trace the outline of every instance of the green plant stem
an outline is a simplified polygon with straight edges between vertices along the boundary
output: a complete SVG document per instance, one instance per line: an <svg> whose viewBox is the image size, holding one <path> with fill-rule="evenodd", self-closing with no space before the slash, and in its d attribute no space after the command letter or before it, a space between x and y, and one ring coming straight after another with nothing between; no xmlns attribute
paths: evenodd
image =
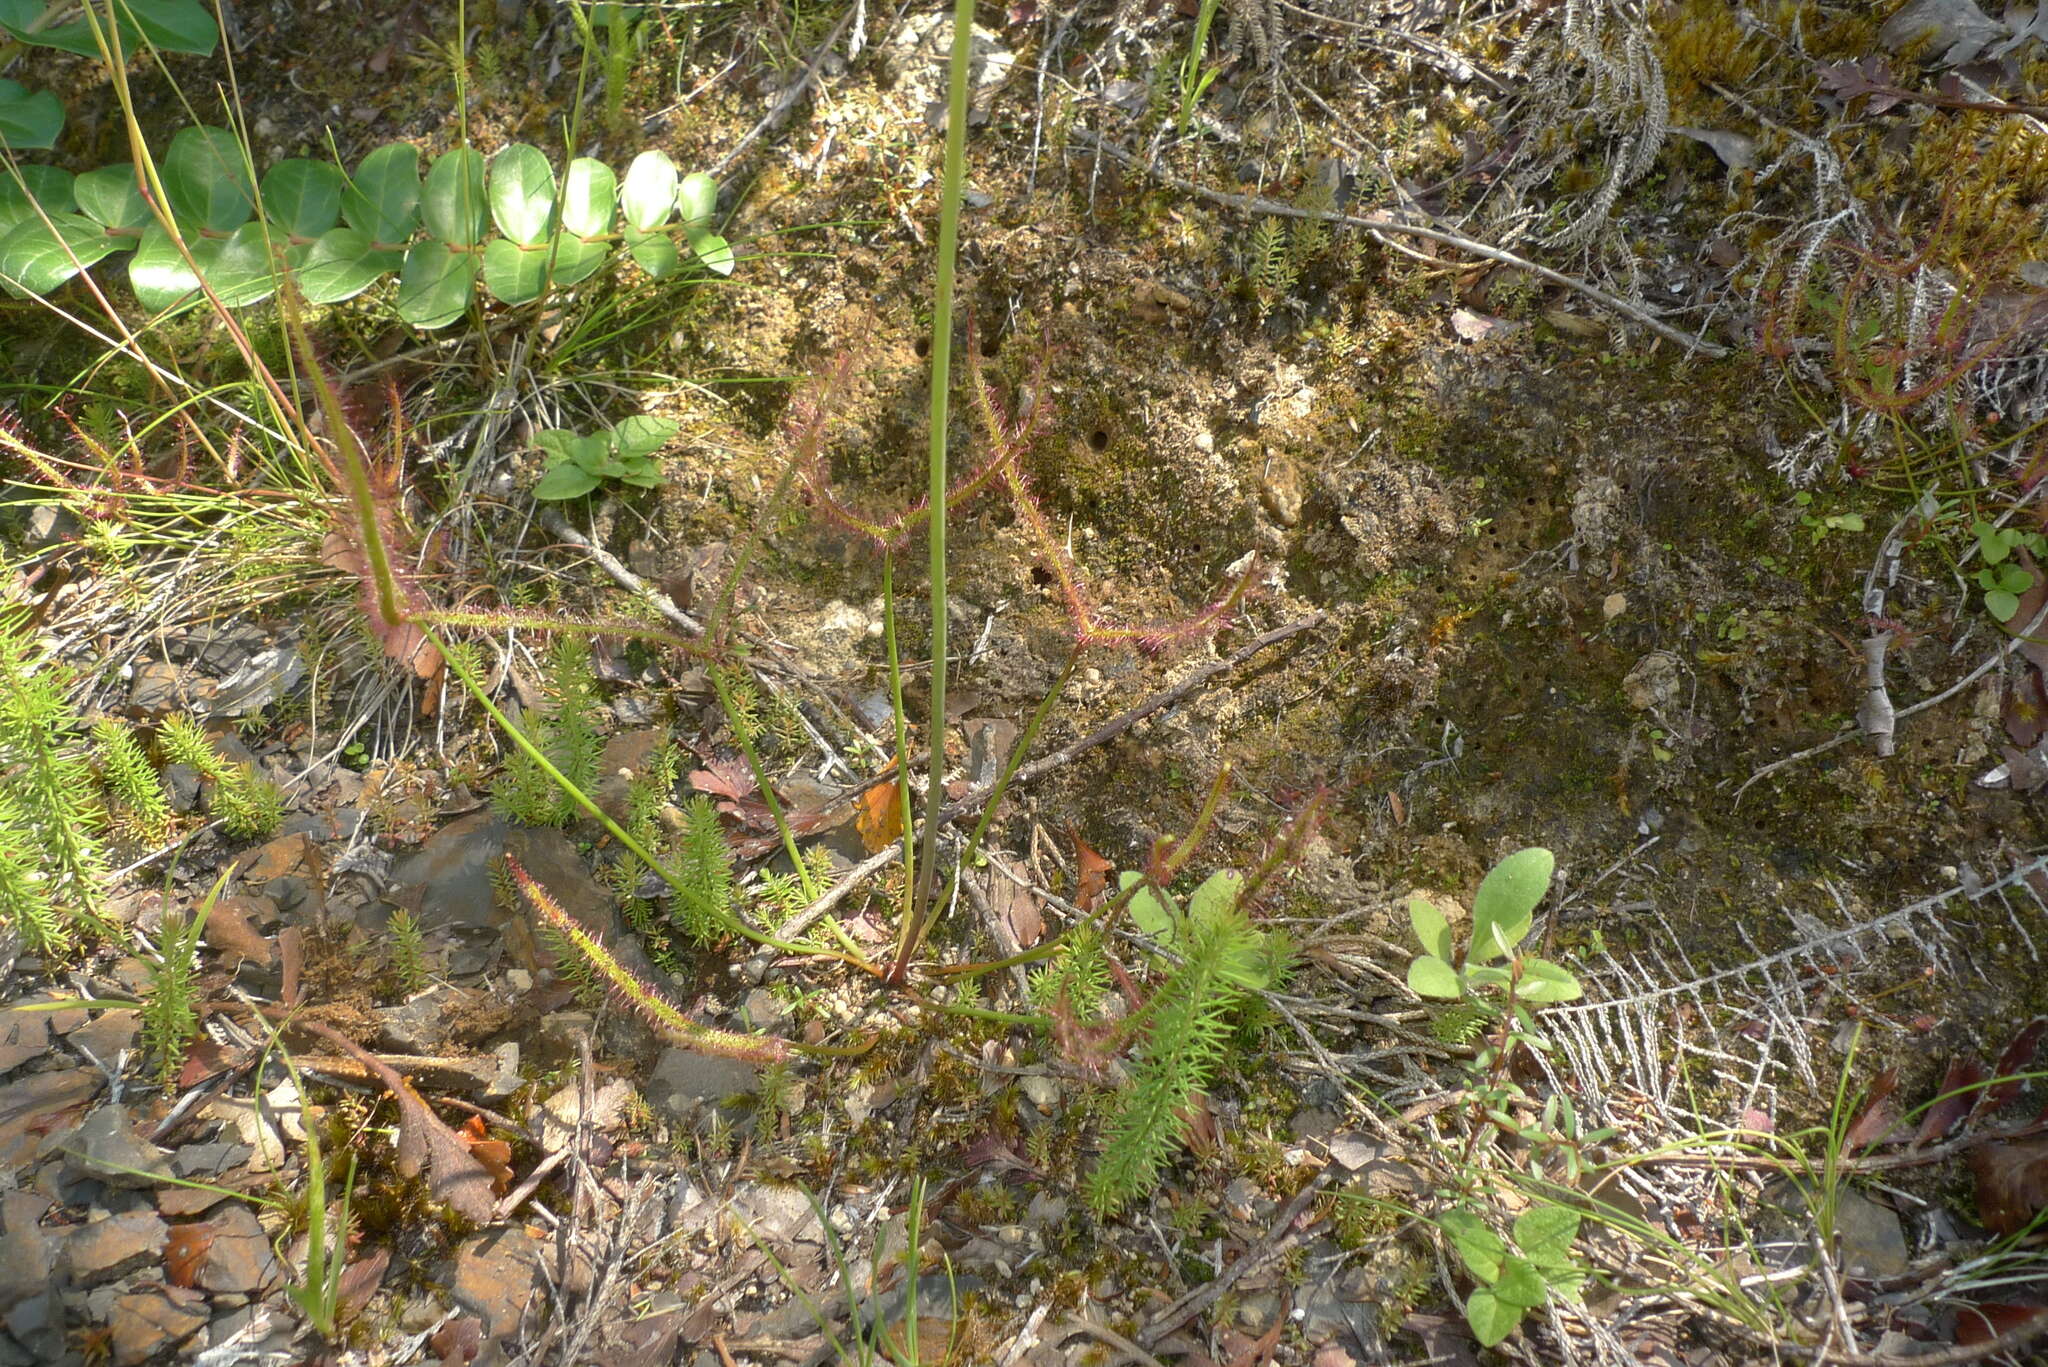
<svg viewBox="0 0 2048 1367"><path fill-rule="evenodd" d="M896 963L901 963L908 949L907 938L914 916L914 896L916 861L913 817L908 776L909 751L907 714L904 702L896 626L896 603L893 585L893 553L885 551L883 558L884 630L895 737L896 787L905 873L902 930L897 946Z"/></svg>
<svg viewBox="0 0 2048 1367"><path fill-rule="evenodd" d="M952 330L959 223L965 175L965 144L974 7L973 0L955 0L949 72L948 117L944 157L931 346L928 476L931 677L928 743L931 754L913 914L914 941L930 911L936 849L944 797L948 627L947 526L949 394ZM892 968L891 981L899 984L907 966L901 961Z"/></svg>

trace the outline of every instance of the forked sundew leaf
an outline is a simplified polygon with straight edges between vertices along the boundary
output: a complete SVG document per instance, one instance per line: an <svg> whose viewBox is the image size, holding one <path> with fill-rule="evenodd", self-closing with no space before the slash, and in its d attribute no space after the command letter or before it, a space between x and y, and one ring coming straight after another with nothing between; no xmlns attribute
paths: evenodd
<svg viewBox="0 0 2048 1367"><path fill-rule="evenodd" d="M189 223L209 233L228 234L254 215L254 196L242 146L228 129L201 125L181 129L174 137L162 164L161 175L171 211L182 225Z"/></svg>
<svg viewBox="0 0 2048 1367"><path fill-rule="evenodd" d="M1505 857L1487 874L1474 898L1472 955L1484 960L1500 957L1526 937L1532 923L1532 911L1548 890L1555 866L1554 856L1545 848L1528 848Z"/></svg>
<svg viewBox="0 0 2048 1367"><path fill-rule="evenodd" d="M1407 975L1408 986L1419 995L1442 999L1458 999L1462 994L1462 987L1456 972L1449 963L1432 955L1424 954L1411 961Z"/></svg>
<svg viewBox="0 0 2048 1367"><path fill-rule="evenodd" d="M616 204L616 177L608 166L592 158L576 158L570 163L563 183L561 225L565 233L588 239L602 236L611 232ZM562 274L558 262L557 277Z"/></svg>
<svg viewBox="0 0 2048 1367"><path fill-rule="evenodd" d="M420 204L421 221L427 232L444 243L464 247L477 245L483 235L486 213L484 190L484 160L474 148L457 147L438 157L424 179Z"/></svg>
<svg viewBox="0 0 2048 1367"><path fill-rule="evenodd" d="M355 227L338 227L323 234L305 254L298 273L299 288L310 304L334 303L354 297L385 276L399 270L404 260L402 252L376 249L369 234Z"/></svg>
<svg viewBox="0 0 2048 1367"><path fill-rule="evenodd" d="M658 227L667 222L677 205L679 179L675 163L664 152L649 150L638 155L629 166L620 191L620 205L626 225L630 228L644 232Z"/></svg>
<svg viewBox="0 0 2048 1367"><path fill-rule="evenodd" d="M48 90L30 90L14 80L0 79L0 146L16 151L45 150L53 148L65 122L65 109L57 96Z"/></svg>
<svg viewBox="0 0 2048 1367"><path fill-rule="evenodd" d="M680 184L678 194L678 207L681 218L687 223L698 225L706 224L715 213L718 188L716 180L707 173L695 172L685 177Z"/></svg>
<svg viewBox="0 0 2048 1367"><path fill-rule="evenodd" d="M517 143L504 147L492 157L489 167L489 205L492 219L501 233L517 245L532 246L544 243L548 236L555 203L556 182L552 166L542 151L528 144ZM486 279L489 284L490 262L486 259Z"/></svg>
<svg viewBox="0 0 2048 1367"><path fill-rule="evenodd" d="M0 230L11 228L21 222L37 218L36 205L51 216L74 212L78 207L74 197L74 176L61 168L40 164L17 165L13 171L0 172Z"/></svg>
<svg viewBox="0 0 2048 1367"><path fill-rule="evenodd" d="M662 448L679 431L679 424L673 420L649 415L633 415L622 420L612 429L612 447L619 456L626 459L649 456Z"/></svg>
<svg viewBox="0 0 2048 1367"><path fill-rule="evenodd" d="M336 226L340 220L344 180L339 168L330 163L303 158L291 158L276 163L264 175L260 184L264 215L284 234L297 239L316 239Z"/></svg>
<svg viewBox="0 0 2048 1367"><path fill-rule="evenodd" d="M406 253L401 273L396 308L401 318L414 326L429 330L445 326L463 315L469 305L480 268L480 255L469 251L453 249L435 237L416 242Z"/></svg>
<svg viewBox="0 0 2048 1367"><path fill-rule="evenodd" d="M109 228L139 230L153 217L136 181L134 166L129 163L118 163L97 168L78 177L73 188L79 208L87 216Z"/></svg>
<svg viewBox="0 0 2048 1367"><path fill-rule="evenodd" d="M491 295L502 303L514 305L529 303L539 298L546 284L548 251L545 245L534 247L523 246L506 237L498 237L485 245L482 269L484 283Z"/></svg>
<svg viewBox="0 0 2048 1367"><path fill-rule="evenodd" d="M649 277L656 279L662 279L674 273L680 265L680 252L671 238L664 232L643 232L628 225L624 231L624 239L630 256Z"/></svg>
<svg viewBox="0 0 2048 1367"><path fill-rule="evenodd" d="M422 190L418 171L419 151L408 143L390 143L369 153L359 165L353 179L343 193L343 213L350 226L368 235L373 245L403 249L414 233Z"/></svg>
<svg viewBox="0 0 2048 1367"><path fill-rule="evenodd" d="M599 487L601 481L597 476L572 463L564 463L547 471L537 483L533 491L534 498L544 500L561 500L583 496Z"/></svg>
<svg viewBox="0 0 2048 1367"><path fill-rule="evenodd" d="M48 293L95 262L131 243L129 239L111 239L100 225L80 215L70 214L53 217L48 226L39 220L16 224L12 229L0 229L0 278L17 288L38 295Z"/></svg>
<svg viewBox="0 0 2048 1367"><path fill-rule="evenodd" d="M556 235L553 245L554 254L551 275L552 282L559 286L571 285L586 279L600 268L610 254L609 243L602 241L589 242L566 231Z"/></svg>
<svg viewBox="0 0 2048 1367"><path fill-rule="evenodd" d="M1408 907L1411 927L1419 944L1426 953L1447 962L1452 958L1452 942L1448 923L1442 912L1426 899L1414 894L1409 900Z"/></svg>

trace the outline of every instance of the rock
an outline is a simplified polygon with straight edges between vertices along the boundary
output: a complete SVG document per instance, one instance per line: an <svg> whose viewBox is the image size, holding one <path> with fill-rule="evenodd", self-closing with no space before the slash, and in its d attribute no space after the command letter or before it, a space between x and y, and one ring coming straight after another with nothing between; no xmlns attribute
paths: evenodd
<svg viewBox="0 0 2048 1367"><path fill-rule="evenodd" d="M63 1146L67 1174L97 1180L114 1187L143 1188L157 1186L159 1177L169 1175L169 1153L135 1134L124 1106L112 1102L94 1111L73 1131Z"/></svg>
<svg viewBox="0 0 2048 1367"><path fill-rule="evenodd" d="M47 1285L25 1289L30 1292L8 1310L4 1323L10 1336L27 1349L37 1364L66 1362L67 1317L63 1303L53 1287Z"/></svg>
<svg viewBox="0 0 2048 1367"><path fill-rule="evenodd" d="M204 777L195 767L174 763L165 766L160 773L171 809L178 814L189 814L197 809Z"/></svg>
<svg viewBox="0 0 2048 1367"><path fill-rule="evenodd" d="M29 509L22 533L22 539L27 549L38 550L66 541L77 535L80 529L76 516L67 508L53 504L39 504Z"/></svg>
<svg viewBox="0 0 2048 1367"><path fill-rule="evenodd" d="M11 1170L52 1145L51 1136L67 1127L66 1115L81 1113L100 1089L104 1078L96 1069L82 1068L30 1074L0 1087L0 1166ZM69 1141L69 1132L59 1142Z"/></svg>
<svg viewBox="0 0 2048 1367"><path fill-rule="evenodd" d="M86 1025L67 1035L68 1043L87 1050L92 1057L111 1067L125 1050L132 1048L139 1029L139 1012L132 1010L107 1010Z"/></svg>
<svg viewBox="0 0 2048 1367"><path fill-rule="evenodd" d="M460 1306L482 1316L486 1335L493 1338L516 1332L527 1307L541 1286L539 1263L550 1247L546 1241L529 1237L523 1228L494 1230L465 1241L455 1253L450 1284L450 1295Z"/></svg>
<svg viewBox="0 0 2048 1367"><path fill-rule="evenodd" d="M224 1174L246 1162L254 1155L254 1149L249 1145L228 1141L184 1145L173 1153L171 1161L174 1174L182 1178L210 1179Z"/></svg>
<svg viewBox="0 0 2048 1367"><path fill-rule="evenodd" d="M1621 526L1621 490L1616 481L1605 475L1589 476L1574 492L1571 519L1580 550L1590 555L1601 555L1616 543Z"/></svg>
<svg viewBox="0 0 2048 1367"><path fill-rule="evenodd" d="M773 1033L788 1018L788 1008L774 993L762 988L755 988L748 993L741 1005L738 1015L742 1028Z"/></svg>
<svg viewBox="0 0 2048 1367"><path fill-rule="evenodd" d="M24 1011L10 1013L0 1020L0 1073L7 1072L45 1053L49 1047L50 1031L45 1012Z"/></svg>
<svg viewBox="0 0 2048 1367"><path fill-rule="evenodd" d="M1905 1274L1911 1259L1900 1219L1897 1212L1852 1188L1845 1187L1838 1193L1834 1215L1834 1229L1841 1268L1850 1276L1859 1279L1880 1280Z"/></svg>
<svg viewBox="0 0 2048 1367"><path fill-rule="evenodd" d="M1300 524L1304 500L1298 471L1291 459L1278 455L1269 457L1261 479L1260 490L1261 500L1267 510L1282 527L1292 528Z"/></svg>
<svg viewBox="0 0 2048 1367"><path fill-rule="evenodd" d="M1047 1075L1033 1073L1019 1079L1019 1088L1035 1107L1043 1112L1050 1113L1059 1099L1060 1089L1056 1080Z"/></svg>
<svg viewBox="0 0 2048 1367"><path fill-rule="evenodd" d="M642 977L659 984L667 978L650 962L636 937L620 935L615 901L610 891L595 879L573 842L560 829L514 829L507 838L506 848L578 923L600 938L622 964ZM508 927L507 943L524 967L534 971L555 969L552 955L545 954L530 932L530 920L523 911Z"/></svg>
<svg viewBox="0 0 2048 1367"><path fill-rule="evenodd" d="M1682 680L1682 667L1677 657L1669 651L1655 651L1639 660L1622 681L1623 692L1632 707L1639 711L1662 712L1678 701Z"/></svg>
<svg viewBox="0 0 2048 1367"><path fill-rule="evenodd" d="M653 1105L680 1119L692 1118L705 1104L715 1104L751 1092L756 1084L756 1069L744 1061L707 1055L680 1048L667 1048L647 1080L646 1090Z"/></svg>
<svg viewBox="0 0 2048 1367"><path fill-rule="evenodd" d="M217 694L210 701L210 716L242 717L261 710L291 692L305 675L306 666L295 645L281 644L258 650L248 655L219 681Z"/></svg>
<svg viewBox="0 0 2048 1367"><path fill-rule="evenodd" d="M201 1294L166 1288L125 1294L116 1301L108 1321L115 1363L120 1367L135 1367L181 1345L206 1325L209 1317Z"/></svg>
<svg viewBox="0 0 2048 1367"><path fill-rule="evenodd" d="M507 1041L497 1046L492 1053L496 1067L492 1075L484 1084L480 1097L485 1103L495 1105L511 1097L524 1083L521 1068L520 1046L517 1041Z"/></svg>
<svg viewBox="0 0 2048 1367"><path fill-rule="evenodd" d="M208 1222L213 1231L212 1243L198 1273L198 1285L211 1292L253 1294L268 1288L279 1280L282 1273L267 1236L253 1212L245 1205L234 1203Z"/></svg>
<svg viewBox="0 0 2048 1367"><path fill-rule="evenodd" d="M194 687L187 679L188 671L181 666L167 662L146 662L135 669L130 690L129 707L136 712L154 717L181 711L191 711L196 700Z"/></svg>
<svg viewBox="0 0 2048 1367"><path fill-rule="evenodd" d="M0 1310L10 1310L19 1300L49 1284L57 1255L56 1237L39 1223L52 1204L49 1199L35 1192L16 1190L0 1195L0 1239Z"/></svg>
<svg viewBox="0 0 2048 1367"><path fill-rule="evenodd" d="M377 1024L374 1041L377 1048L393 1052L426 1055L438 1054L447 1043L450 1011L453 1006L469 995L461 988L444 985L423 992L398 1006L376 1009Z"/></svg>
<svg viewBox="0 0 2048 1367"><path fill-rule="evenodd" d="M151 1209L110 1216L73 1229L66 1236L58 1259L72 1281L90 1286L160 1262L169 1227Z"/></svg>

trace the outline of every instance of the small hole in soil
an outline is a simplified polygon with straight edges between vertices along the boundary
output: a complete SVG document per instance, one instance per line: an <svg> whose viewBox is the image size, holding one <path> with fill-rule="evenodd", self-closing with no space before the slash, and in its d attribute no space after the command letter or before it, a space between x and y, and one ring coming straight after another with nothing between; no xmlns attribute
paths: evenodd
<svg viewBox="0 0 2048 1367"><path fill-rule="evenodd" d="M981 355L987 358L994 358L1000 355L1001 347L1001 339L992 332L983 335L980 340L979 347Z"/></svg>
<svg viewBox="0 0 2048 1367"><path fill-rule="evenodd" d="M915 355L920 359L928 358L931 348L930 340L926 338L919 338L914 346Z"/></svg>
<svg viewBox="0 0 2048 1367"><path fill-rule="evenodd" d="M1099 452L1105 450L1109 442L1109 434L1104 429L1095 429L1088 435L1088 443L1092 449Z"/></svg>
<svg viewBox="0 0 2048 1367"><path fill-rule="evenodd" d="M1035 586L1042 587L1052 584L1054 577L1051 572L1042 566L1033 566L1030 572L1031 578Z"/></svg>

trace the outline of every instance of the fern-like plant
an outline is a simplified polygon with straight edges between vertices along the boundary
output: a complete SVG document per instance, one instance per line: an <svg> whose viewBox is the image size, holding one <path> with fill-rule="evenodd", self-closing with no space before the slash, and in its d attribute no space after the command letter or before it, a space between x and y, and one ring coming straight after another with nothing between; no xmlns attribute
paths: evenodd
<svg viewBox="0 0 2048 1367"><path fill-rule="evenodd" d="M159 736L166 757L200 772L214 784L211 803L225 833L237 839L263 839L275 832L284 817L284 798L278 787L248 763L230 763L214 745L198 722L188 717L176 715L166 719Z"/></svg>
<svg viewBox="0 0 2048 1367"><path fill-rule="evenodd" d="M140 1011L141 1036L147 1053L155 1060L156 1079L166 1088L174 1083L183 1066L188 1043L198 1031L196 978L198 947L208 918L233 870L232 865L219 876L193 915L166 907Z"/></svg>
<svg viewBox="0 0 2048 1367"><path fill-rule="evenodd" d="M730 922L734 894L733 855L710 798L698 794L685 809L685 826L678 872L701 895L700 899L677 899L675 918L684 931L699 944L709 944L725 934Z"/></svg>
<svg viewBox="0 0 2048 1367"><path fill-rule="evenodd" d="M103 718L93 724L92 732L100 770L117 828L146 844L160 843L168 834L171 822L170 806L158 776L129 728L113 718Z"/></svg>
<svg viewBox="0 0 2048 1367"><path fill-rule="evenodd" d="M387 926L389 937L389 964L401 990L409 996L424 989L428 983L424 954L424 933L411 911L401 908L393 913Z"/></svg>
<svg viewBox="0 0 2048 1367"><path fill-rule="evenodd" d="M106 864L98 837L106 819L95 798L90 769L77 744L78 719L67 701L64 674L23 636L0 631L0 866L0 908L33 951L50 953L69 946L77 919L90 919Z"/></svg>
<svg viewBox="0 0 2048 1367"><path fill-rule="evenodd" d="M526 719L530 739L551 764L577 788L588 793L595 785L602 740L594 719L599 700L587 642L567 635L557 640L546 654L545 703ZM514 751L494 792L496 806L513 820L529 825L567 825L581 809L524 751Z"/></svg>

